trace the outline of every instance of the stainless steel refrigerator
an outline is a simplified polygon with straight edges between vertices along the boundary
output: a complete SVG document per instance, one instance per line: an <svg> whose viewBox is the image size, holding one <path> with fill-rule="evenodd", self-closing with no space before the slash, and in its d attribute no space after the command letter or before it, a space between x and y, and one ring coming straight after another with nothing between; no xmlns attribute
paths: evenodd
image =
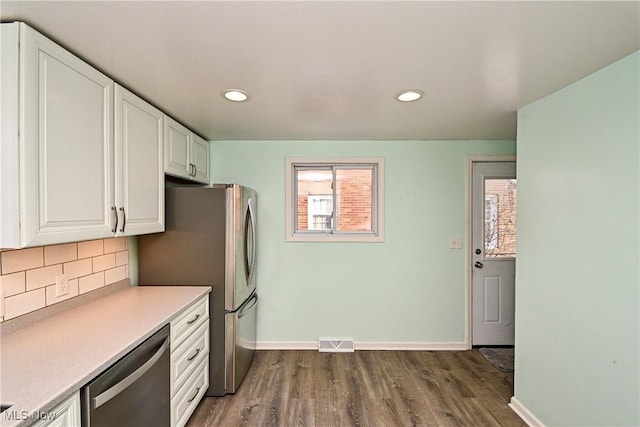
<svg viewBox="0 0 640 427"><path fill-rule="evenodd" d="M211 286L212 290L209 296L210 318L210 384L206 395L211 396L221 396L228 393L235 393L251 364L256 348L256 318L258 300L255 275L256 261L256 192L249 188L234 184L219 184L212 187L181 187L167 188L165 198L165 232L140 236L138 240L139 262L139 286L164 285Z"/></svg>

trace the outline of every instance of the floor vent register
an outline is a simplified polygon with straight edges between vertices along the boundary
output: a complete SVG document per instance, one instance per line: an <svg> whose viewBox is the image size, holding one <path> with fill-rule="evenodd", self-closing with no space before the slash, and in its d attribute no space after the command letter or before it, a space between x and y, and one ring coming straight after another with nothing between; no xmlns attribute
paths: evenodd
<svg viewBox="0 0 640 427"><path fill-rule="evenodd" d="M353 352L355 351L353 339L346 339L324 338L320 338L318 344L319 352Z"/></svg>

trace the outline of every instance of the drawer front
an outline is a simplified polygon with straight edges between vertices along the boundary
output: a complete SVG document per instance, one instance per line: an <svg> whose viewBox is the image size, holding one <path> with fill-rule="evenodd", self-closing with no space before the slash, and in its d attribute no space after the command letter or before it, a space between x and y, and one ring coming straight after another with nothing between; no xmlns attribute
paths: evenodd
<svg viewBox="0 0 640 427"><path fill-rule="evenodd" d="M180 427L184 426L190 417L209 386L209 369L208 358L205 358L188 379L182 388L178 392L172 401L171 409L172 415L172 427Z"/></svg>
<svg viewBox="0 0 640 427"><path fill-rule="evenodd" d="M209 323L205 322L182 344L171 354L171 379L172 377L171 396L181 387L203 359L208 358L210 344L209 341Z"/></svg>
<svg viewBox="0 0 640 427"><path fill-rule="evenodd" d="M208 295L197 302L174 320L171 323L171 346L172 352L176 350L197 328L208 320L209 316L209 312Z"/></svg>

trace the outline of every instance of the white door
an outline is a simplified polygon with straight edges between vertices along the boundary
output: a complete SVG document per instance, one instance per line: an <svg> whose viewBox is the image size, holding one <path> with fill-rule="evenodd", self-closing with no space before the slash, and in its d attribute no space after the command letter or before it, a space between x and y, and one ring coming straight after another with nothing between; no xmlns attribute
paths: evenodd
<svg viewBox="0 0 640 427"><path fill-rule="evenodd" d="M21 93L20 164L22 204L22 245L35 246L68 241L78 241L112 236L113 176L113 121L113 81L75 56L25 25L21 24L20 46L21 64L20 77Z"/></svg>
<svg viewBox="0 0 640 427"><path fill-rule="evenodd" d="M185 127L170 117L165 115L164 123L165 131L165 149L164 172L170 175L189 179L193 173L189 162L190 152L190 131Z"/></svg>
<svg viewBox="0 0 640 427"><path fill-rule="evenodd" d="M115 176L116 204L119 220L115 235L135 235L164 231L164 182L163 159L163 113L153 106L126 89L115 84Z"/></svg>
<svg viewBox="0 0 640 427"><path fill-rule="evenodd" d="M193 180L208 184L210 179L209 162L209 157L210 151L208 142L193 133L191 135L191 151L190 162L193 166Z"/></svg>
<svg viewBox="0 0 640 427"><path fill-rule="evenodd" d="M472 252L471 256L472 268L472 345L513 345L515 326L515 268L516 246L516 162L473 162L472 181Z"/></svg>

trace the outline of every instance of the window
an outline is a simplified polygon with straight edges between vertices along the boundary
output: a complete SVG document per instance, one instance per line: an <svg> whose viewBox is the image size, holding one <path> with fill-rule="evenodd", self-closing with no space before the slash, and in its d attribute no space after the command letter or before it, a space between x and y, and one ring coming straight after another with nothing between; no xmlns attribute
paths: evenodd
<svg viewBox="0 0 640 427"><path fill-rule="evenodd" d="M498 235L499 231L498 224L498 195L494 194L485 194L485 214L484 218L485 226L484 232L485 236L485 251L494 250L498 247Z"/></svg>
<svg viewBox="0 0 640 427"><path fill-rule="evenodd" d="M286 241L370 242L383 242L383 159L379 158L313 159L287 158L286 187Z"/></svg>
<svg viewBox="0 0 640 427"><path fill-rule="evenodd" d="M517 214L516 210L517 206L516 202L517 196L517 179L491 178L485 178L484 182L485 200L485 227L484 231L485 243L485 256L491 258L512 258L516 256L516 226Z"/></svg>
<svg viewBox="0 0 640 427"><path fill-rule="evenodd" d="M309 195L307 201L308 205L307 206L308 222L307 227L308 230L332 230L333 202L333 197L330 193L324 195Z"/></svg>

